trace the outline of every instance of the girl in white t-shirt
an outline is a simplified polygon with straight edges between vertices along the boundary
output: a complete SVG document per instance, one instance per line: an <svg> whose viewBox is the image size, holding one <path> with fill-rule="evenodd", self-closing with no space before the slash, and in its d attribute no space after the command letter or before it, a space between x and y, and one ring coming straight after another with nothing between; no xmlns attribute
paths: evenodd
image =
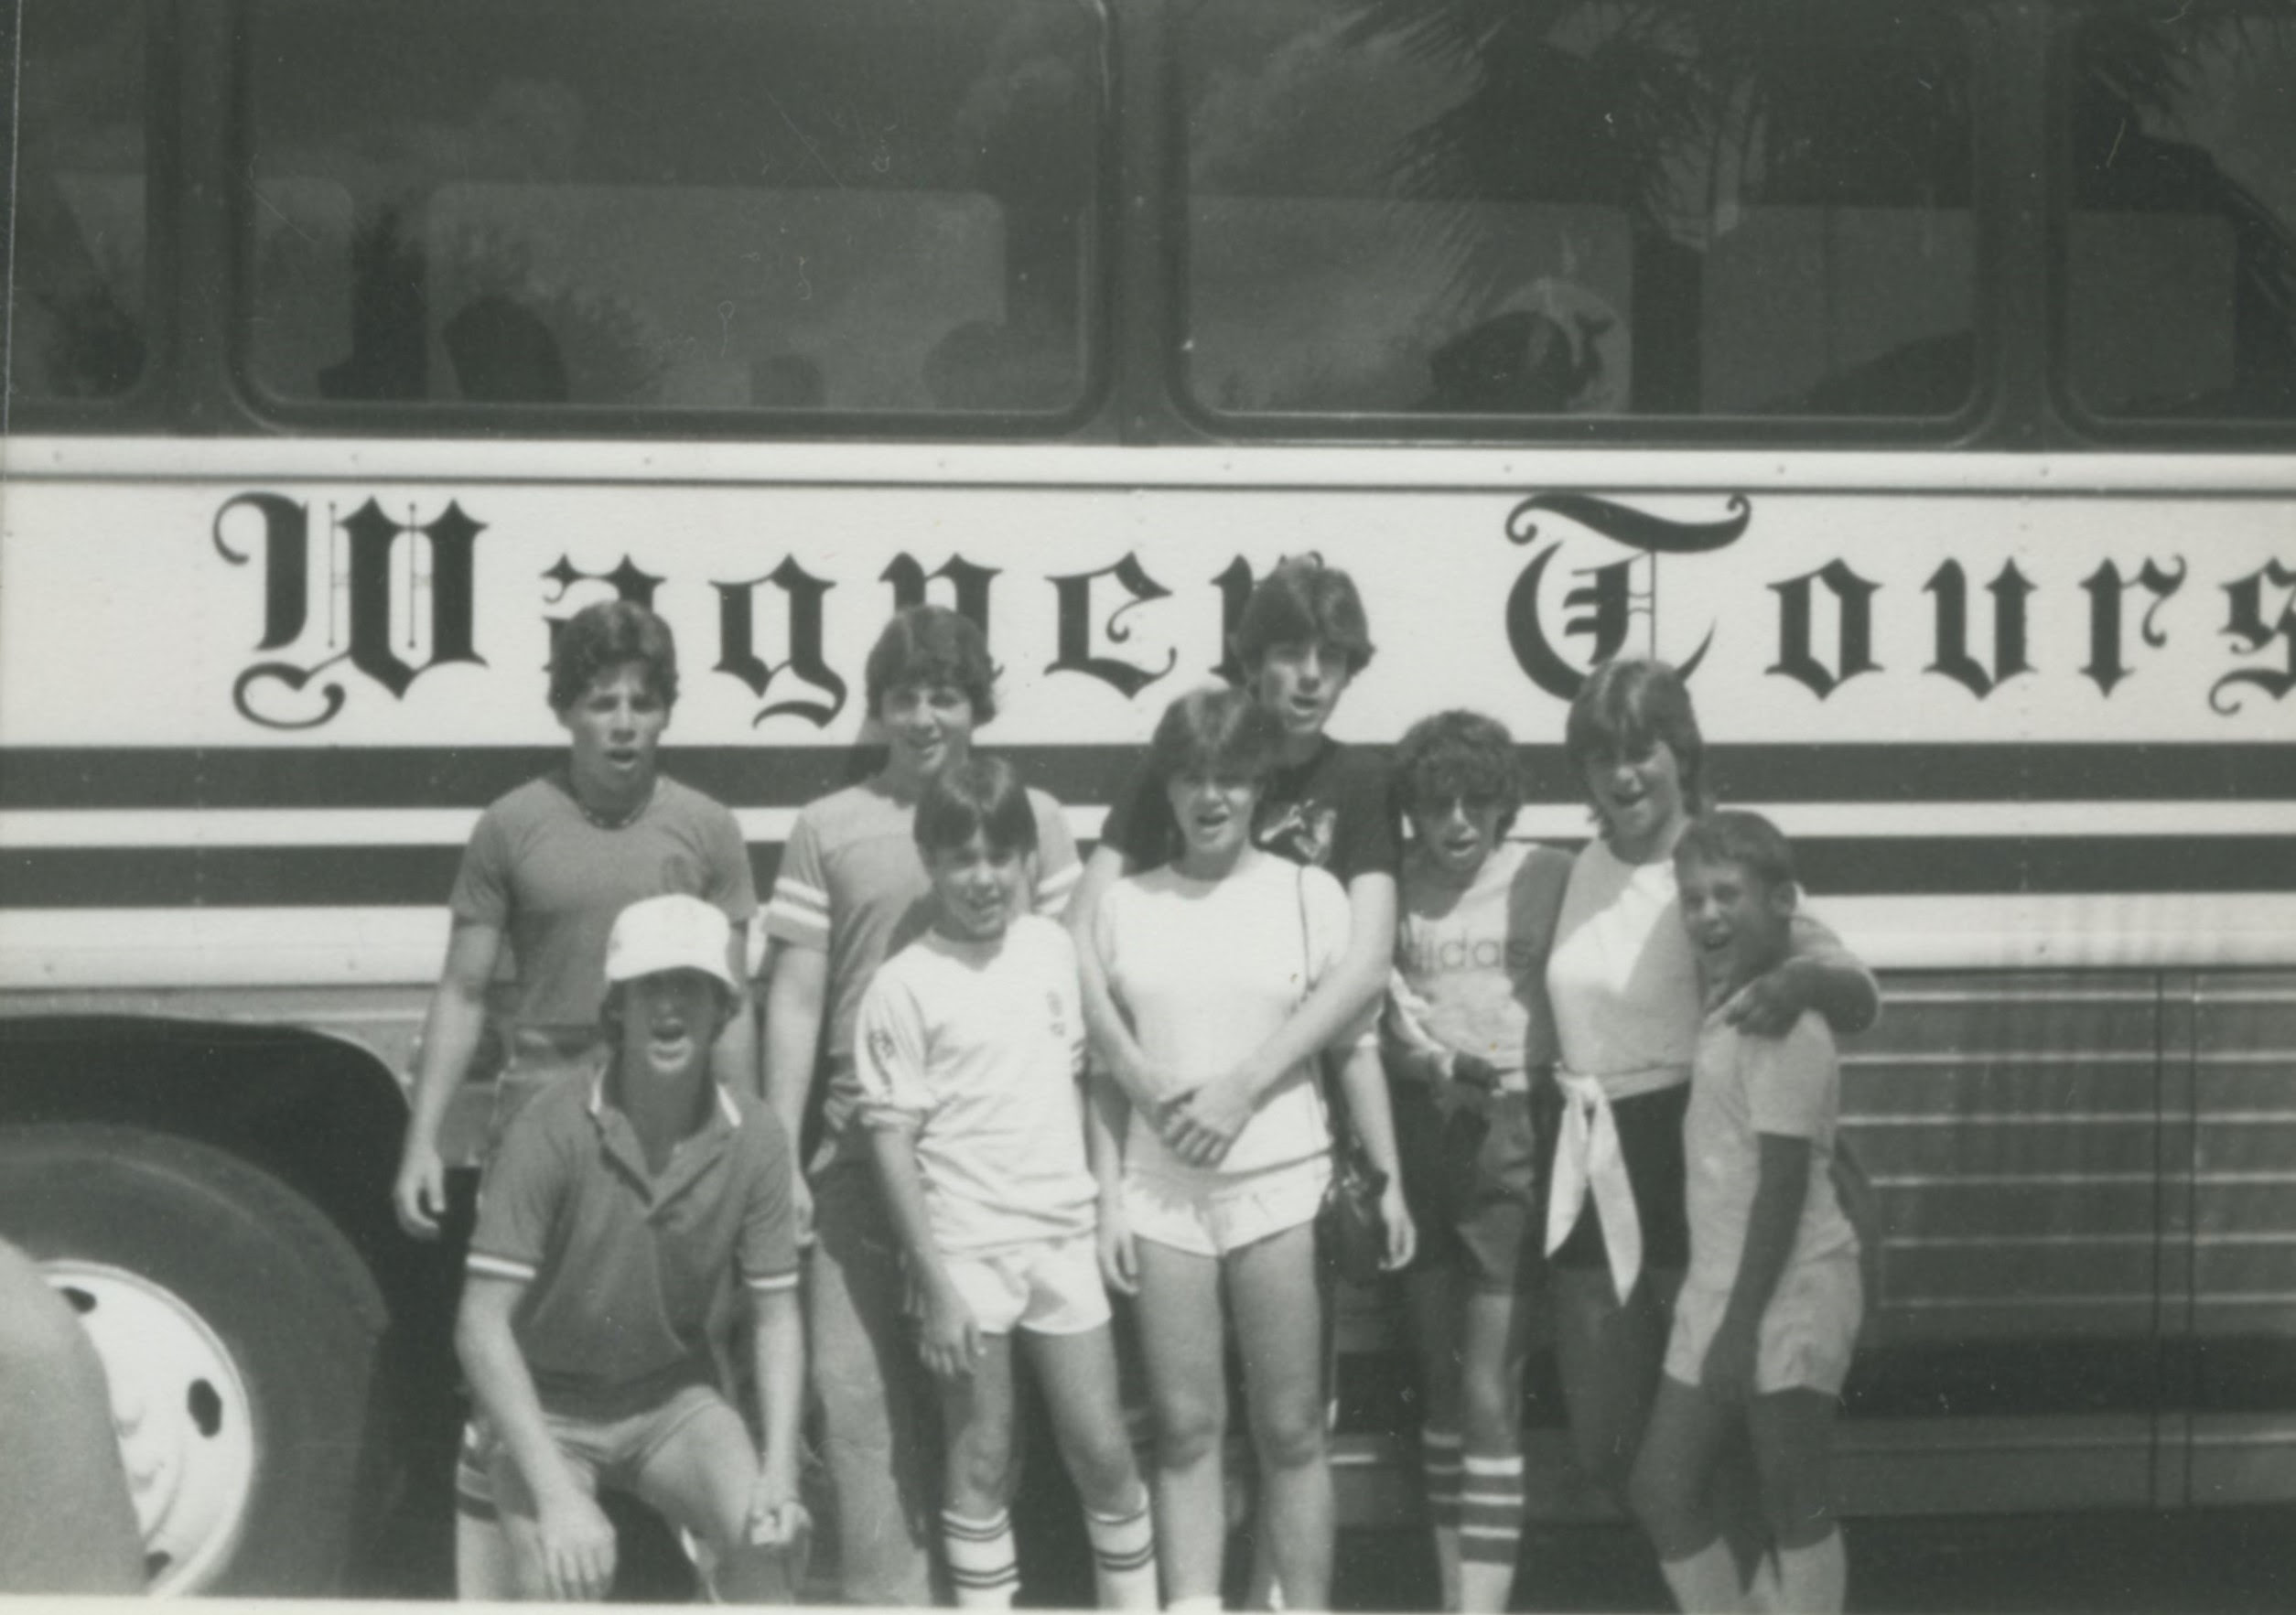
<svg viewBox="0 0 2296 1615"><path fill-rule="evenodd" d="M1250 840L1254 808L1282 742L1279 724L1241 691L1191 692L1168 709L1150 745L1149 766L1179 834L1172 863L1121 878L1105 893L1090 935L1131 1049L1099 1051L1100 1061L1174 1073L1174 1092L1136 1106L1106 1075L1096 1078L1093 1136L1104 1270L1112 1287L1136 1295L1159 1439L1153 1486L1168 1608L1217 1609L1225 1531L1222 1451L1226 1416L1222 1295L1224 1288L1245 1365L1266 1533L1287 1607L1327 1608L1335 1523L1326 1453L1313 1222L1330 1178L1331 1129L1314 1057L1255 1084L1238 1078L1239 1061L1285 1022L1347 953L1349 899L1331 875L1262 852ZM1364 1012L1333 1050L1359 1137L1388 1184L1383 1199L1392 1265L1407 1260L1412 1247L1371 1011ZM1214 1165L1195 1164L1184 1142L1207 1124L1234 1140Z"/></svg>
<svg viewBox="0 0 2296 1615"><path fill-rule="evenodd" d="M1670 666L1631 658L1600 666L1572 703L1565 739L1602 830L1580 854L1568 880L1546 974L1560 1049L1561 1117L1542 1145L1546 1234L1557 1312L1557 1354L1573 1442L1582 1473L1622 1502L1661 1373L1672 1304L1688 1261L1682 1122L1703 1009L1696 962L1680 918L1672 852L1692 815L1703 806L1703 744L1687 689ZM1734 996L1730 1018L1756 1036L1777 1036L1814 1007L1840 1033L1864 1029L1879 1011L1873 977L1824 925L1797 915L1791 957ZM1743 1561L1755 1556L1762 1537L1758 1519L1725 1522Z"/></svg>

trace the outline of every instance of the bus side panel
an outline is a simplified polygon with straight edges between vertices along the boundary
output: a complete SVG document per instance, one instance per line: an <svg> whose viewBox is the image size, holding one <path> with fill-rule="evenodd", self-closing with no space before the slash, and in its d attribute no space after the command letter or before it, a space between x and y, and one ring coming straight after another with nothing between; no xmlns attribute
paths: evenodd
<svg viewBox="0 0 2296 1615"><path fill-rule="evenodd" d="M2203 974L2195 987L2195 1125L2192 1234L2194 1288L2193 1333L2191 1502L2201 1504L2296 1501L2296 974Z"/></svg>

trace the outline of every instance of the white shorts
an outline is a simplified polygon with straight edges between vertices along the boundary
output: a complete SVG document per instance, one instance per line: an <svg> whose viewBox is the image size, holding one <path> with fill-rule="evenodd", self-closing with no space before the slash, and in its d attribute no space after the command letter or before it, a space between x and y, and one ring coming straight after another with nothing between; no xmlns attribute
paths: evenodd
<svg viewBox="0 0 2296 1615"><path fill-rule="evenodd" d="M1079 1335L1107 1323L1113 1315L1099 1268L1095 1235L1084 1234L977 1253L943 1255L943 1267L985 1333L1001 1336L1019 1328L1042 1335Z"/></svg>
<svg viewBox="0 0 2296 1615"><path fill-rule="evenodd" d="M1198 1255L1217 1257L1314 1221L1331 1175L1329 1155L1321 1154L1292 1163L1249 1172L1199 1171L1185 1176L1127 1169L1123 1184L1125 1213L1134 1237Z"/></svg>
<svg viewBox="0 0 2296 1615"><path fill-rule="evenodd" d="M1857 1249L1852 1248L1787 1268L1762 1315L1757 1348L1756 1392L1765 1394L1799 1388L1838 1394L1850 1366L1862 1314L1863 1299ZM1700 1385L1707 1351L1729 1303L1728 1288L1685 1283L1679 1293L1665 1363L1666 1376L1690 1387Z"/></svg>

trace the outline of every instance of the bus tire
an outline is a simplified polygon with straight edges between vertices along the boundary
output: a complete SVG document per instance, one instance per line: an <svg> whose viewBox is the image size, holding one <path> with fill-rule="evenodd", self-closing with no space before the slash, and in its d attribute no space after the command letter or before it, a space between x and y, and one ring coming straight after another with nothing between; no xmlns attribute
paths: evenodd
<svg viewBox="0 0 2296 1615"><path fill-rule="evenodd" d="M383 1478L387 1427L377 1422L376 1368L387 1311L372 1275L327 1217L270 1174L209 1145L130 1126L70 1124L0 1126L0 1233L26 1250L79 1312L104 1362L153 1591L310 1595L336 1590L370 1488Z"/></svg>

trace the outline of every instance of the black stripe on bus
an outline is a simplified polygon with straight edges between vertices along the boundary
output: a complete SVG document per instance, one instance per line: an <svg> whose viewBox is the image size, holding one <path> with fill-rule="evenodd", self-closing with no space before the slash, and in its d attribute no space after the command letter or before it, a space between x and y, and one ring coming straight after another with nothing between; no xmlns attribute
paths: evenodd
<svg viewBox="0 0 2296 1615"><path fill-rule="evenodd" d="M2180 801L2296 802L2296 746L2187 742L2147 744L1812 744L1718 746L1709 749L1709 775L1721 797L1752 802L1926 802ZM562 761L564 747L388 748L295 746L272 748L0 748L0 810L478 807ZM665 768L687 783L735 806L792 808L872 771L879 755L863 748L765 746L665 748ZM1136 766L1139 749L1126 746L999 748L1031 783L1073 805L1107 802ZM1579 793L1560 746L1524 746L1528 799L1546 803L1578 802Z"/></svg>
<svg viewBox="0 0 2296 1615"><path fill-rule="evenodd" d="M1860 1347L1842 1397L1845 1416L1861 1420L2068 1416L2150 1414L2183 1401L2164 1372L2165 1344L2147 1334L2090 1339L2055 1337ZM1339 1378L1339 1428L1342 1433L1406 1432L1416 1429L1415 1373L1404 1352L1343 1356ZM1533 1429L1564 1427L1567 1417L1553 1355L1540 1351L1525 1365L1525 1426ZM2286 1400L2271 1400L2257 1411L2284 1411Z"/></svg>
<svg viewBox="0 0 2296 1615"><path fill-rule="evenodd" d="M2135 895L2296 891L2296 834L2282 836L1811 838L1796 843L1797 864L1806 884L1821 897L2043 894ZM202 847L137 846L21 849L0 854L0 895L14 908L353 906L418 906L443 903L451 886L461 850L454 845ZM760 892L769 891L781 846L760 843L749 849Z"/></svg>

